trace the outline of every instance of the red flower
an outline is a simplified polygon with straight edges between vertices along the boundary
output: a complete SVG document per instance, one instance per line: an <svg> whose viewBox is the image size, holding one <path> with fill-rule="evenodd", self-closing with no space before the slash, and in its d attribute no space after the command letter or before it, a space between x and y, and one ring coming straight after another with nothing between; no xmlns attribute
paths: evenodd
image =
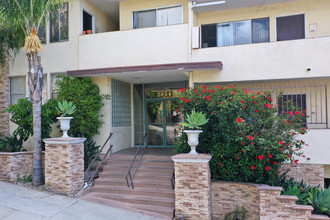
<svg viewBox="0 0 330 220"><path fill-rule="evenodd" d="M182 97L182 100L185 100L185 97Z"/></svg>
<svg viewBox="0 0 330 220"><path fill-rule="evenodd" d="M283 141L279 141L279 144L282 145L283 145Z"/></svg>
<svg viewBox="0 0 330 220"><path fill-rule="evenodd" d="M233 88L233 85L230 85L230 88Z"/></svg>
<svg viewBox="0 0 330 220"><path fill-rule="evenodd" d="M198 93L198 90L195 90L196 93Z"/></svg>
<svg viewBox="0 0 330 220"><path fill-rule="evenodd" d="M206 96L205 99L209 99L210 97L211 96Z"/></svg>
<svg viewBox="0 0 330 220"><path fill-rule="evenodd" d="M294 163L298 164L298 161L300 160L295 160Z"/></svg>
<svg viewBox="0 0 330 220"><path fill-rule="evenodd" d="M301 113L298 111L296 111L295 114L298 115Z"/></svg>
<svg viewBox="0 0 330 220"><path fill-rule="evenodd" d="M275 161L272 163L275 165L279 164Z"/></svg>
<svg viewBox="0 0 330 220"><path fill-rule="evenodd" d="M292 116L293 116L293 113L291 112L287 112Z"/></svg>
<svg viewBox="0 0 330 220"><path fill-rule="evenodd" d="M219 166L222 166L224 164L220 163L219 162Z"/></svg>
<svg viewBox="0 0 330 220"><path fill-rule="evenodd" d="M258 92L259 95L262 93Z"/></svg>
<svg viewBox="0 0 330 220"><path fill-rule="evenodd" d="M252 170L255 170L255 166L253 164L251 167Z"/></svg>
<svg viewBox="0 0 330 220"><path fill-rule="evenodd" d="M209 101L213 100L211 99L207 100Z"/></svg>
<svg viewBox="0 0 330 220"><path fill-rule="evenodd" d="M232 92L231 95L234 95L235 93L236 92Z"/></svg>
<svg viewBox="0 0 330 220"><path fill-rule="evenodd" d="M221 90L224 90L222 87Z"/></svg>
<svg viewBox="0 0 330 220"><path fill-rule="evenodd" d="M303 113L300 115L305 116L305 114Z"/></svg>
<svg viewBox="0 0 330 220"><path fill-rule="evenodd" d="M250 92L248 90L244 92L247 94Z"/></svg>
<svg viewBox="0 0 330 220"><path fill-rule="evenodd" d="M263 160L264 156L260 155L257 157L261 160Z"/></svg>
<svg viewBox="0 0 330 220"><path fill-rule="evenodd" d="M179 110L180 109L175 110L178 112Z"/></svg>
<svg viewBox="0 0 330 220"><path fill-rule="evenodd" d="M187 99L185 99L185 103L188 103L190 101Z"/></svg>
<svg viewBox="0 0 330 220"><path fill-rule="evenodd" d="M255 139L253 137L253 136L250 135L248 138L251 140Z"/></svg>
<svg viewBox="0 0 330 220"><path fill-rule="evenodd" d="M245 153L245 150L244 150L241 152Z"/></svg>
<svg viewBox="0 0 330 220"><path fill-rule="evenodd" d="M267 155L270 157L268 158L272 158L272 154Z"/></svg>
<svg viewBox="0 0 330 220"><path fill-rule="evenodd" d="M242 145L245 145L244 141L243 143L242 141Z"/></svg>
<svg viewBox="0 0 330 220"><path fill-rule="evenodd" d="M237 122L239 123L243 121L241 118L237 118Z"/></svg>
<svg viewBox="0 0 330 220"><path fill-rule="evenodd" d="M281 149L280 147L280 151L283 151L282 147Z"/></svg>
<svg viewBox="0 0 330 220"><path fill-rule="evenodd" d="M259 133L255 133L255 136L259 135L257 134Z"/></svg>
<svg viewBox="0 0 330 220"><path fill-rule="evenodd" d="M259 110L256 111L257 113L261 111Z"/></svg>
<svg viewBox="0 0 330 220"><path fill-rule="evenodd" d="M239 101L243 104L244 102L244 100Z"/></svg>
<svg viewBox="0 0 330 220"><path fill-rule="evenodd" d="M216 86L217 89L219 89L219 86Z"/></svg>
<svg viewBox="0 0 330 220"><path fill-rule="evenodd" d="M268 165L266 168L267 172L268 171L271 169Z"/></svg>
<svg viewBox="0 0 330 220"><path fill-rule="evenodd" d="M254 97L256 96L252 96L252 99L256 98Z"/></svg>
<svg viewBox="0 0 330 220"><path fill-rule="evenodd" d="M305 155L302 155L303 158L305 158Z"/></svg>
<svg viewBox="0 0 330 220"><path fill-rule="evenodd" d="M251 141L251 145L254 145L253 141L252 143Z"/></svg>
<svg viewBox="0 0 330 220"><path fill-rule="evenodd" d="M241 158L237 157L238 160Z"/></svg>
<svg viewBox="0 0 330 220"><path fill-rule="evenodd" d="M245 88L243 87L240 89L245 90Z"/></svg>

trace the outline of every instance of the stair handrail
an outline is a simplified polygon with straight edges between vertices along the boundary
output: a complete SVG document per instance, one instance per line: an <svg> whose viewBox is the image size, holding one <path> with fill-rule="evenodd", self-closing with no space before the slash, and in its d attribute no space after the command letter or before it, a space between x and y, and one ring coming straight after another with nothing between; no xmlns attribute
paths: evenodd
<svg viewBox="0 0 330 220"><path fill-rule="evenodd" d="M90 165L88 167L84 174L85 180L85 181L89 186L90 184L94 185L94 178L98 171L101 166L104 162L107 156L111 150L113 146L111 143L110 146L106 153L105 154L101 161L98 165L96 169L93 173L91 173L91 169L94 165L96 161L99 157L104 148L112 136L114 134L110 132L109 136L103 145L99 150L97 154L94 158ZM88 176L86 175L89 174Z"/></svg>
<svg viewBox="0 0 330 220"><path fill-rule="evenodd" d="M132 189L134 189L134 185L133 181L140 164L145 153L148 149L147 140L147 132L144 136L142 141L137 151L136 152L129 169L128 170L126 177L125 177L128 188L129 186L130 188L131 185ZM133 176L131 171L133 167L133 166L138 155L142 147L143 145L144 147L144 149L141 155L138 163L133 174Z"/></svg>

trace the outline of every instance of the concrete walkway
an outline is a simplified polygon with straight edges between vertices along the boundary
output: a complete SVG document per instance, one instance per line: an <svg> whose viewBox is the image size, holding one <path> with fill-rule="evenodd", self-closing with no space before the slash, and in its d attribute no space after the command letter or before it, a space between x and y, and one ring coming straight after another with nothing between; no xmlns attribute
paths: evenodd
<svg viewBox="0 0 330 220"><path fill-rule="evenodd" d="M98 204L73 198L58 195L54 195L47 192L41 192L12 184L0 181L0 219L13 220L27 220L31 219L36 220L42 219L61 220L73 220L77 219L96 220L102 219L113 220L156 220L157 218L152 217L141 214Z"/></svg>

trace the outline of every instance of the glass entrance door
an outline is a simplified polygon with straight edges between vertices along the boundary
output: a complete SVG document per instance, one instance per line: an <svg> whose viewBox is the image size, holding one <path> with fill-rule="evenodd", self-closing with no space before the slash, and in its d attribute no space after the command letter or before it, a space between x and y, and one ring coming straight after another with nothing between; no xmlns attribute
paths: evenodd
<svg viewBox="0 0 330 220"><path fill-rule="evenodd" d="M153 100L147 100L145 105L146 111L145 126L146 126L145 130L148 135L148 145L151 146L160 146L158 147L173 146L179 138L179 126L178 124L184 120L182 112L178 111L177 110L179 106L179 101L176 99L157 99Z"/></svg>

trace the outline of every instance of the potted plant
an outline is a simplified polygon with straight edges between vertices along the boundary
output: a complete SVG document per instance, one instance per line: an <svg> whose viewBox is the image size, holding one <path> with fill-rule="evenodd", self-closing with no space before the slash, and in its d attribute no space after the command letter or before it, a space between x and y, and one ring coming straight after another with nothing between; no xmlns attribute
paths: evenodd
<svg viewBox="0 0 330 220"><path fill-rule="evenodd" d="M196 151L196 146L197 146L199 142L198 140L199 134L203 132L201 129L201 126L207 123L209 119L206 119L206 114L204 114L201 112L197 112L194 110L192 110L191 114L187 114L187 117L186 122L179 123L182 125L189 128L188 130L184 129L184 132L187 134L188 138L188 143L191 148L191 152L190 150L189 154L198 154Z"/></svg>
<svg viewBox="0 0 330 220"><path fill-rule="evenodd" d="M57 109L61 114L61 116L56 118L60 121L60 128L63 132L63 138L67 138L69 137L67 133L70 128L70 120L74 118L72 117L67 117L73 114L76 110L76 106L72 103L74 102L68 102L65 100L62 102L58 102L58 105Z"/></svg>

